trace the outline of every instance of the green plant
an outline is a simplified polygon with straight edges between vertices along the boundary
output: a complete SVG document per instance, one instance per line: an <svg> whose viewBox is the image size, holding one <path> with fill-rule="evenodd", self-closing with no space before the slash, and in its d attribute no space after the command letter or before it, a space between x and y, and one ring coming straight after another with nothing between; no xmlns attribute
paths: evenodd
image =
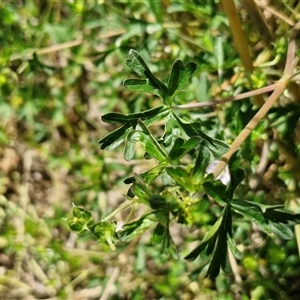
<svg viewBox="0 0 300 300"><path fill-rule="evenodd" d="M164 105L160 98L151 94L127 91L121 84L125 78L134 78L124 62L130 49L136 49L146 62L150 70L164 83L174 60L178 58L185 62L194 61L198 66L184 92L174 95L172 109L183 120L202 124L200 129L208 135L230 145L257 112L277 85L283 73L291 28L299 21L300 9L299 1L179 0L119 1L21 1L1 0L0 5L1 42L0 65L0 276L0 299L169 299L278 299L289 300L298 299L300 284L300 267L297 243L300 239L300 225L295 226L295 238L288 241L265 233L247 219L233 212L233 239L244 258L239 261L228 251L232 272L228 275L222 271L215 281L204 278L209 264L198 274L204 263L199 258L192 262L162 254L162 242L153 246L151 235L157 223L127 244L114 236L125 224L157 210L129 199L123 204L128 187L123 180L157 166L157 159L144 159L144 148L140 142L136 143L134 158L127 162L122 155L123 144L111 151L100 150L96 141L122 125L101 122L101 116L111 112L127 113L144 111ZM241 144L237 157L246 177L235 189L234 197L261 204L285 205L287 210L299 213L300 169L300 110L299 75L290 82L264 118ZM192 200L199 199L190 207L187 225L170 222L170 233L180 257L186 256L197 246L221 215L224 206L199 192ZM82 235L72 232L63 218L69 214L73 202L78 207L74 210L78 223L77 230L88 225ZM177 166L194 164L199 148L182 156ZM147 127L155 139L163 136L163 120ZM151 193L160 194L164 189L160 174L148 187ZM101 220L94 232L101 242L96 244L89 227ZM141 220L140 230L149 222L150 217ZM106 239L116 246L117 251L111 251ZM217 171L210 164L207 172Z"/></svg>
<svg viewBox="0 0 300 300"><path fill-rule="evenodd" d="M98 241L108 243L111 249L115 251L115 242L120 241L127 242L145 232L148 228L152 228L151 243L161 245L164 252L178 259L178 253L170 229L172 223L184 224L190 227L197 227L194 217L201 202L209 202L215 207L211 217L211 225L197 247L184 257L188 260L194 260L200 255L201 265L193 274L198 274L204 266L208 265L206 276L213 279L217 277L221 269L228 273L230 268L228 248L238 260L244 257L235 245L233 230L233 218L236 218L236 213L253 221L260 229L269 234L273 233L284 239L290 239L294 236L289 226L300 222L300 214L293 214L283 210L284 205L267 205L254 201L250 201L235 194L236 190L245 177L238 149L262 119L294 76L295 62L295 40L292 36L289 46L285 71L278 83L249 93L228 99L228 102L274 90L270 97L251 120L230 147L225 143L207 133L205 128L198 119L194 120L189 114L183 113L183 109L197 107L197 105L177 105L178 93L184 90L196 68L196 64L191 62L185 65L179 58L173 64L167 84L164 83L153 74L137 51L130 50L126 63L141 79L126 79L123 86L130 91L150 93L159 97L162 104L144 111L126 114L110 113L103 115L102 120L107 123L122 125L99 141L103 150L113 150L124 142L124 157L127 161L143 156L145 160L155 160L155 165L140 173L135 173L123 182L130 185L127 194L127 202L99 222L94 220L91 213L84 209L74 206L73 217L67 219L69 227L76 233L92 232ZM126 222L119 229L114 221L115 214L130 208ZM228 163L230 177L230 181L227 185L217 178L223 170ZM139 205L146 206L143 214L137 218L133 217ZM220 161L210 174L207 170L208 166L215 160ZM143 153L136 154L137 142L143 146ZM226 101L211 102L215 105ZM205 106L202 102L198 106Z"/></svg>

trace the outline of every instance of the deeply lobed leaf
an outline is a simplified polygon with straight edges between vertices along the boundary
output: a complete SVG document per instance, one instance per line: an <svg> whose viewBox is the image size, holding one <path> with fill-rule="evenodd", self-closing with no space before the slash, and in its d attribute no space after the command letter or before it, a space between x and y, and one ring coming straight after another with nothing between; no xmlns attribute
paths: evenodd
<svg viewBox="0 0 300 300"><path fill-rule="evenodd" d="M151 92L156 91L153 93L158 95L165 101L169 93L169 89L158 79L154 76L138 52L132 49L131 49L126 60L127 65L137 74L141 77L147 80L125 80L123 86L131 88L136 91L147 92Z"/></svg>

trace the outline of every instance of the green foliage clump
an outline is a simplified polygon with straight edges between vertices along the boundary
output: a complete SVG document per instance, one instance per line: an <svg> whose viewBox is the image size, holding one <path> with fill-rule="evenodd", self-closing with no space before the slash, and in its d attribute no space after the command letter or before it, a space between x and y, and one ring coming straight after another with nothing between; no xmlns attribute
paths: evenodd
<svg viewBox="0 0 300 300"><path fill-rule="evenodd" d="M236 299L299 299L299 259L297 242L300 238L299 226L294 226L295 238L290 239L293 224L298 217L284 210L299 213L299 80L298 19L300 7L297 1L272 1L267 6L261 1L199 0L127 1L93 0L41 1L1 0L0 5L0 234L0 299ZM134 74L128 75L126 62ZM228 162L229 170L221 173Z"/></svg>
<svg viewBox="0 0 300 300"><path fill-rule="evenodd" d="M170 231L172 221L191 226L193 225L192 211L194 206L205 197L215 200L222 209L211 229L207 231L200 244L185 257L189 261L201 256L202 267L209 262L206 276L214 280L219 274L221 267L226 273L230 272L230 265L227 250L227 246L238 260L244 257L236 246L233 236L232 214L236 212L254 222L260 229L269 234L273 233L283 239L288 240L294 236L288 225L294 225L300 222L300 214L293 214L282 210L285 205L266 205L243 199L236 199L234 191L245 178L244 170L240 166L239 158L236 152L229 161L230 182L227 186L206 171L210 163L220 158L230 148L226 144L208 135L200 129L201 123L190 120L183 120L173 108L174 96L185 88L196 68L196 64L190 63L184 66L181 60L176 60L172 67L167 86L153 75L145 62L136 50L130 50L127 65L143 79L128 79L124 81L125 88L135 92L148 92L160 97L163 105L144 111L127 114L115 113L109 113L102 116L103 121L113 124L122 124L122 126L107 135L99 141L102 150L112 150L124 142L124 157L128 162L134 158L136 143L140 142L143 146L145 159L155 159L157 163L154 167L144 172L126 179L124 183L131 184L127 196L133 211L137 209L137 205L143 204L149 207L152 211L144 214L138 219L133 221L129 218L119 231L114 224L102 221L94 224L88 211L73 207L73 218L68 219L69 226L74 231L80 233L89 230L101 241L106 241L114 249L112 237L121 241L129 241L141 234L150 227L154 227L151 239L153 244L161 244L163 252L177 258L177 250ZM156 137L150 132L149 127L163 120L164 126L161 135ZM159 180L158 186L152 186Z"/></svg>

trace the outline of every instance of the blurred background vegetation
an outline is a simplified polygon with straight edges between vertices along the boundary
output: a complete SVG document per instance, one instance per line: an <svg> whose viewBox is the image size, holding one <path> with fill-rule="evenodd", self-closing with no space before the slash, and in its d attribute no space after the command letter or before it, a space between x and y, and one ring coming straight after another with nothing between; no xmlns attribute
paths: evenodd
<svg viewBox="0 0 300 300"><path fill-rule="evenodd" d="M126 245L118 245L117 251L111 252L108 246L96 243L93 238L71 233L64 219L71 215L72 203L92 211L95 219L100 220L123 202L127 188L123 181L135 167L143 168L143 161L125 162L121 149L109 154L99 150L98 140L116 127L101 122L101 115L110 112L130 112L154 107L157 99L128 92L122 86L122 80L133 76L124 63L130 48L136 49L160 78L166 78L174 60L179 57L185 62L194 61L199 65L186 92L177 98L177 104L206 101L234 95L271 84L281 77L284 65L289 31L299 18L300 10L298 1L270 0L258 3L272 35L269 40L263 40L261 28L251 9L237 0L237 7L255 67L253 74L243 74L243 67L234 45L227 18L219 0L153 1L121 1L87 0L49 1L1 0L0 5L0 258L0 299L185 299L300 299L300 266L296 239L287 242L265 235L249 222L239 221L235 229L235 236L245 257L238 265L233 276L220 275L214 283L200 276L192 278L191 273L197 265L161 255L160 250L152 246L147 235ZM250 199L288 205L288 209L299 212L299 141L300 137L299 114L300 91L297 83L291 83L267 118L252 134L242 148L244 167L249 174L240 192ZM200 118L208 132L228 143L232 141L258 109L254 100L250 99L213 108L205 108L193 112L191 117ZM185 254L192 248L191 244L204 232L199 227L209 228L210 215L207 207L200 207L195 219L195 229L175 228L176 242ZM122 222L124 215L116 216L117 221Z"/></svg>

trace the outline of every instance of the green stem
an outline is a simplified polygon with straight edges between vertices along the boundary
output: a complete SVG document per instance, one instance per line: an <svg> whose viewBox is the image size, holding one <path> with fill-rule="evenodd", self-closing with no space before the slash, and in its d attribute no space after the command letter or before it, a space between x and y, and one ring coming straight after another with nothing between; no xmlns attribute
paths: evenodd
<svg viewBox="0 0 300 300"><path fill-rule="evenodd" d="M102 220L103 222L107 221L113 217L118 213L130 207L132 204L131 202L129 203L126 202L124 203L119 207L116 209L111 213L103 219Z"/></svg>

